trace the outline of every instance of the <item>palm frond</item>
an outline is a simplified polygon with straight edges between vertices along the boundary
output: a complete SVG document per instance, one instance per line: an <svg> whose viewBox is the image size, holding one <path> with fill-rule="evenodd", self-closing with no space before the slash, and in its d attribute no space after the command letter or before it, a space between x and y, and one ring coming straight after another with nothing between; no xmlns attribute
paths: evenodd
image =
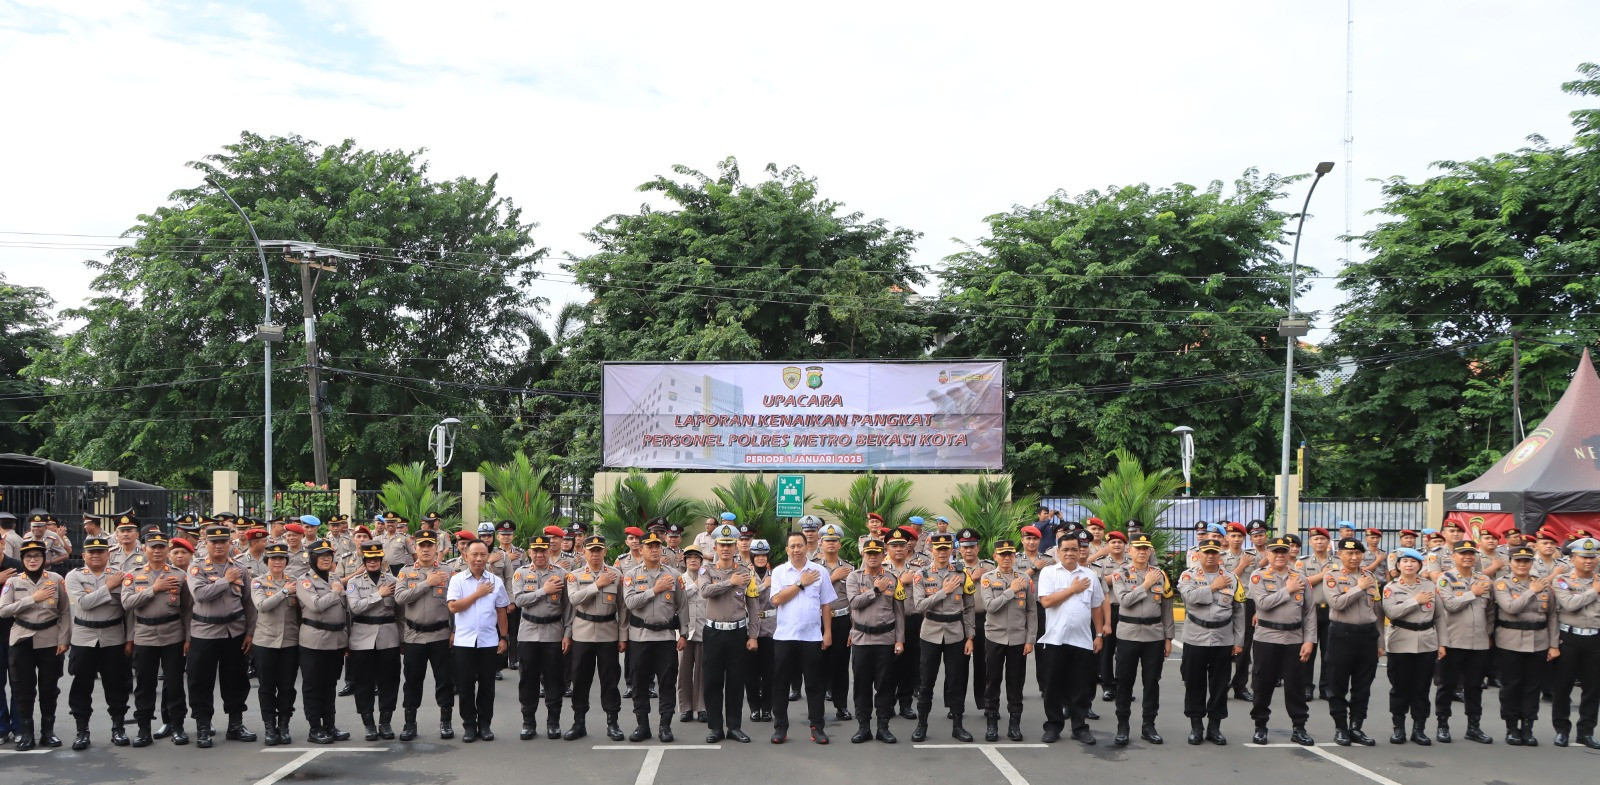
<svg viewBox="0 0 1600 785"><path fill-rule="evenodd" d="M1158 553L1164 553L1173 534L1157 524L1173 503L1170 499L1183 485L1182 477L1170 468L1162 468L1147 474L1138 458L1126 449L1119 448L1111 454L1115 461L1113 472L1103 476L1091 492L1092 498L1082 503L1092 514L1104 521L1108 530L1126 531L1128 521L1136 520L1142 523L1144 532L1150 536Z"/></svg>
<svg viewBox="0 0 1600 785"><path fill-rule="evenodd" d="M679 495L677 489L679 475L674 472L662 472L653 482L639 469L630 469L627 475L614 484L611 494L594 505L594 528L607 539L609 554L614 557L624 549L624 530L629 527L643 527L652 518L660 516L687 529L695 518L703 514L704 505L698 501Z"/></svg>
<svg viewBox="0 0 1600 785"><path fill-rule="evenodd" d="M394 511L409 521L409 527L413 532L419 527L422 517L429 512L435 512L442 516L459 504L460 498L457 493L437 493L432 473L421 461L408 464L393 464L386 468L395 479L383 483L378 494L379 503L386 509Z"/></svg>
<svg viewBox="0 0 1600 785"><path fill-rule="evenodd" d="M479 468L489 486L498 492L483 505L482 511L487 520L512 520L516 526L515 543L524 546L529 538L552 525L560 525L565 521L556 511L553 497L547 488L548 468L535 468L526 454L518 450L509 464L497 465L485 462Z"/></svg>
<svg viewBox="0 0 1600 785"><path fill-rule="evenodd" d="M857 544L858 538L867 533L866 523L867 513L876 513L882 516L886 524L893 526L904 524L911 516L932 517L933 513L928 508L910 503L912 482L904 478L882 480L870 471L857 477L851 484L845 497L824 499L816 505L834 518L831 522L840 524L845 530L840 557L853 561L858 559Z"/></svg>
<svg viewBox="0 0 1600 785"><path fill-rule="evenodd" d="M976 483L957 484L956 493L945 501L960 526L976 530L981 537L980 554L991 554L995 540L1008 539L1018 543L1021 527L1031 521L1038 506L1038 496L1030 495L1012 499L1010 480L1002 477L981 476Z"/></svg>

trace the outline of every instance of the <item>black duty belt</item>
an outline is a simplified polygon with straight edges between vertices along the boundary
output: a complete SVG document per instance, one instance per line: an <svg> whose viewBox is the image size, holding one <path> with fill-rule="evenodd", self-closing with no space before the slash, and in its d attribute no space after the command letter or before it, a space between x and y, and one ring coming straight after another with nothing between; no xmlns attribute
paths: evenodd
<svg viewBox="0 0 1600 785"><path fill-rule="evenodd" d="M646 622L637 617L630 616L629 621L630 626L643 629L650 631L667 631L680 629L680 619L674 618L668 622L660 623L654 623Z"/></svg>
<svg viewBox="0 0 1600 785"><path fill-rule="evenodd" d="M1355 623L1332 621L1329 628L1330 633L1337 631L1368 633L1376 634L1378 625L1374 622L1362 623Z"/></svg>
<svg viewBox="0 0 1600 785"><path fill-rule="evenodd" d="M301 617L300 624L316 629L331 632L342 632L346 629L343 624L335 624L309 618Z"/></svg>
<svg viewBox="0 0 1600 785"><path fill-rule="evenodd" d="M1516 621L1512 620L1496 619L1495 626L1508 629L1530 631L1538 631L1546 628L1546 622L1532 621Z"/></svg>
<svg viewBox="0 0 1600 785"><path fill-rule="evenodd" d="M878 625L868 625L857 622L852 622L852 628L856 631L869 635L873 635L885 633L893 631L896 626L894 622Z"/></svg>
<svg viewBox="0 0 1600 785"><path fill-rule="evenodd" d="M1229 627L1232 623L1232 619L1226 619L1218 621L1213 621L1202 619L1191 615L1187 617L1187 621L1192 622L1200 627L1210 629L1219 629Z"/></svg>
<svg viewBox="0 0 1600 785"><path fill-rule="evenodd" d="M1256 624L1267 629L1281 631L1296 631L1300 630L1302 626L1300 623L1278 622L1258 619Z"/></svg>
<svg viewBox="0 0 1600 785"><path fill-rule="evenodd" d="M1391 618L1390 621L1391 625L1403 629L1420 632L1424 632L1434 629L1434 625L1430 622L1426 623L1413 622L1399 619Z"/></svg>
<svg viewBox="0 0 1600 785"><path fill-rule="evenodd" d="M617 617L614 611L610 613L601 615L593 614L575 610L574 613L579 619L595 623L603 623L615 621Z"/></svg>
<svg viewBox="0 0 1600 785"><path fill-rule="evenodd" d="M962 621L963 614L959 613L940 613L928 611L924 613L924 617L928 620L943 623L953 623Z"/></svg>
<svg viewBox="0 0 1600 785"><path fill-rule="evenodd" d="M102 629L111 628L123 625L125 619L121 618L102 620L91 620L74 617L73 622L75 625L92 629Z"/></svg>
<svg viewBox="0 0 1600 785"><path fill-rule="evenodd" d="M448 628L450 624L449 620L440 621L431 623L419 623L406 619L405 625L415 632L420 633L429 633L439 631Z"/></svg>
<svg viewBox="0 0 1600 785"><path fill-rule="evenodd" d="M14 622L25 629L33 631L44 631L56 626L57 621L53 620L46 622L33 622L17 618Z"/></svg>
<svg viewBox="0 0 1600 785"><path fill-rule="evenodd" d="M211 616L199 614L191 614L191 619L203 623L217 625L225 625L244 618L246 613L241 609L223 616Z"/></svg>
<svg viewBox="0 0 1600 785"><path fill-rule="evenodd" d="M356 615L351 619L355 623L373 625L394 624L398 619L393 616L382 616Z"/></svg>
<svg viewBox="0 0 1600 785"><path fill-rule="evenodd" d="M1127 623L1137 625L1153 625L1161 622L1160 617L1137 617L1125 615L1120 615L1118 620L1123 623Z"/></svg>
<svg viewBox="0 0 1600 785"><path fill-rule="evenodd" d="M523 610L520 614L523 619L535 624L550 624L559 622L563 619L560 615L548 616L537 616Z"/></svg>
<svg viewBox="0 0 1600 785"><path fill-rule="evenodd" d="M154 626L163 625L179 621L181 617L179 614L171 614L166 616L152 617L135 616L135 622L139 624Z"/></svg>

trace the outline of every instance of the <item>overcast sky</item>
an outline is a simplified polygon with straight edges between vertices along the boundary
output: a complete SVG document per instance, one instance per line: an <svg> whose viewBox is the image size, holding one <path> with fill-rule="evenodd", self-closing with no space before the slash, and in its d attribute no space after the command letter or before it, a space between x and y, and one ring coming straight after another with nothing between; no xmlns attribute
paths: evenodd
<svg viewBox="0 0 1600 785"><path fill-rule="evenodd" d="M1322 159L1340 164L1318 189L1300 259L1331 274L1339 267L1347 205L1359 233L1379 199L1374 178L1427 176L1429 163L1515 149L1533 132L1565 143L1574 102L1558 90L1581 61L1599 59L1600 2L1356 2L1354 10L1354 167L1345 168L1346 2L940 3L516 3L399 1L218 3L0 0L0 62L8 121L0 125L0 268L12 282L47 287L62 307L78 305L90 291L85 246L106 240L17 234L117 235L199 175L184 166L250 131L389 149L426 147L434 177L500 175L499 186L539 225L534 238L557 254L587 252L582 233L609 214L638 209L636 186L680 163L707 171L732 154L752 181L766 162L800 166L846 207L925 233L915 260L930 267L984 232L983 217L1048 195L1124 184L1229 181L1249 167L1283 174L1308 172ZM579 295L572 285L550 279L537 292L558 304ZM1308 305L1326 309L1339 293L1322 284ZM1282 207L1298 210L1303 184Z"/></svg>

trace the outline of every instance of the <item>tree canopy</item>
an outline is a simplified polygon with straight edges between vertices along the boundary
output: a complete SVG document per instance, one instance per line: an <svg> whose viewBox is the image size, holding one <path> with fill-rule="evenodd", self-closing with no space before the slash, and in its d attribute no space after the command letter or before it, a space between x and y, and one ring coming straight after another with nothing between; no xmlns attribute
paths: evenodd
<svg viewBox="0 0 1600 785"><path fill-rule="evenodd" d="M34 357L54 352L60 343L54 332L55 322L49 314L55 302L43 288L13 285L0 272L0 442L6 445L9 452L32 453L38 448L43 432L49 430L27 421L38 413L47 387L38 380L25 377L22 372L33 362Z"/></svg>

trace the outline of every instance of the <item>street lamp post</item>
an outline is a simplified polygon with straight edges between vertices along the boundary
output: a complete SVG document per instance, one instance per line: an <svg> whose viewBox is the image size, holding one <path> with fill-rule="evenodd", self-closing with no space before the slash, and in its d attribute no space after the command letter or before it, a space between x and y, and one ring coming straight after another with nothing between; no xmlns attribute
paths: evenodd
<svg viewBox="0 0 1600 785"><path fill-rule="evenodd" d="M1296 318L1294 308L1297 280L1298 253L1311 197L1322 177L1331 172L1334 166L1334 162L1320 162L1315 169L1315 177L1309 189L1300 214L1292 254L1286 318L1279 321L1279 335L1286 338L1286 364L1284 390L1284 410L1279 497L1280 519L1287 528L1289 497L1294 350L1298 339L1306 335L1310 330L1309 320Z"/></svg>
<svg viewBox="0 0 1600 785"><path fill-rule="evenodd" d="M271 299L268 267L263 247L251 221L236 200L213 178L207 176L206 181L226 198L245 222L257 251L263 272L262 291L264 306L263 324L258 325L255 337L264 343L264 372L263 377L264 419L263 481L265 517L271 519L273 502L272 483L272 402L271 391L272 371L271 344L283 338L283 327L271 324Z"/></svg>
<svg viewBox="0 0 1600 785"><path fill-rule="evenodd" d="M1194 429L1188 426L1179 426L1170 431L1180 436L1180 450L1181 466L1184 479L1184 493L1186 497L1192 496L1191 472L1195 454L1193 437Z"/></svg>
<svg viewBox="0 0 1600 785"><path fill-rule="evenodd" d="M443 470L453 459L455 436L455 426L461 422L458 418L448 417L433 426L429 433L429 447L434 453L436 464L436 492L443 494Z"/></svg>

